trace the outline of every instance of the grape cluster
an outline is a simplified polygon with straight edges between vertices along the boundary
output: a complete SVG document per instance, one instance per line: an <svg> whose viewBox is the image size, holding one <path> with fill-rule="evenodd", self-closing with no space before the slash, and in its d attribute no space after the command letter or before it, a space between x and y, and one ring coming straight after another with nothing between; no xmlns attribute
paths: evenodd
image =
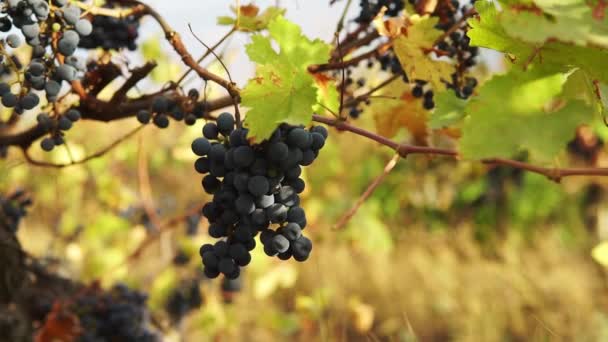
<svg viewBox="0 0 608 342"><path fill-rule="evenodd" d="M117 284L110 291L104 292L96 288L87 289L76 297L69 310L78 315L82 333L75 341L81 342L98 341L122 341L155 342L160 340L155 333L148 328L149 315L146 308L147 295L131 290L123 284Z"/></svg>
<svg viewBox="0 0 608 342"><path fill-rule="evenodd" d="M437 44L436 47L442 55L448 56L456 62L456 71L451 76L451 80L446 80L448 88L452 89L459 98L465 99L471 96L478 81L474 78L466 75L466 71L477 64L477 58L479 54L479 47L470 46L470 39L466 34L469 27L465 26L451 33L442 41ZM446 31L450 29L466 13L471 9L475 0L471 0L468 4L462 4L458 1L452 0L453 1L441 2L438 4L434 14L441 19L436 28Z"/></svg>
<svg viewBox="0 0 608 342"><path fill-rule="evenodd" d="M132 51L137 49L136 41L139 35L139 17L135 16L129 16L122 18L111 17L110 16L97 15L93 17L92 26L92 33L87 37L81 40L79 45L84 48L91 49L98 48L102 48L106 50L117 50L126 48ZM112 4L106 4L102 7L109 8L113 8Z"/></svg>
<svg viewBox="0 0 608 342"><path fill-rule="evenodd" d="M199 92L195 89L191 89L188 94L187 100L179 99L172 99L163 95L155 97L150 109L140 110L136 115L137 120L143 124L147 124L151 121L159 128L167 128L170 123L169 118L179 121L183 121L190 126L195 124L197 119L203 118L204 114L204 107L202 103L196 102L199 97Z"/></svg>
<svg viewBox="0 0 608 342"><path fill-rule="evenodd" d="M441 41L436 44L436 55L449 57L455 62L456 70L449 80L443 80L448 88L453 90L458 97L465 99L472 95L477 84L477 80L465 74L471 67L475 66L479 52L479 48L470 46L470 40L466 34L468 27L464 26L452 32ZM412 95L417 98L421 98L423 107L429 111L435 107L433 90L425 80L409 80L393 50L391 49L374 60L368 60L367 68L372 68L376 62L380 64L381 70L389 72L395 75L401 75L404 82L408 83L412 82ZM457 0L450 0L446 1L438 1L431 15L439 19L436 28L443 31L449 31L471 8L475 0L471 0L466 3L462 3ZM383 6L388 7L385 16L390 17L399 16L404 8L404 0L362 0L359 2L360 12L355 21L362 24L368 24L379 13ZM354 106L348 112L350 117L355 119L360 116L362 109L358 106ZM416 9L424 2L420 0L407 0Z"/></svg>
<svg viewBox="0 0 608 342"><path fill-rule="evenodd" d="M199 287L199 279L193 279L181 283L180 286L172 290L165 303L165 309L173 322L178 322L191 311L201 307L203 300Z"/></svg>
<svg viewBox="0 0 608 342"><path fill-rule="evenodd" d="M64 1L55 1L56 8L52 16L48 1L42 0L13 0L8 2L5 10L8 15L2 18L2 24L0 24L0 30L7 32L13 26L19 28L27 44L31 46L33 58L29 66L26 70L26 79L31 87L38 90L45 90L46 79L50 77L60 82L64 80L69 82L77 78L78 71L84 71L84 63L80 58L73 56L81 39L92 32L91 22L81 17L81 9ZM53 34L59 34L56 47L57 51L66 57L65 63L54 63L52 58L46 56ZM19 47L23 41L21 37L15 33L11 33L5 39L6 44L13 48Z"/></svg>
<svg viewBox="0 0 608 342"><path fill-rule="evenodd" d="M3 55L0 59L0 75L11 79L0 82L0 102L4 108L12 108L14 113L21 114L38 106L42 100L35 91L44 91L47 100L51 103L56 101L60 93L63 81L70 82L78 78L80 72L85 70L84 59L74 55L80 39L91 33L92 29L91 23L87 19L81 18L81 9L64 1L55 0L52 7L47 0L13 0L4 2L1 12L6 15L0 18L0 31L9 32L14 27L20 30L21 34L16 32L8 34L3 40L3 44L11 48L18 48L24 41L32 47L32 58L25 66L16 55ZM80 120L80 113L74 109L63 115L50 115L44 112L38 115L38 127L50 134L40 142L44 151L51 151L55 146L63 144L63 131L69 130L75 121ZM51 51L51 41L53 36L57 37L55 51ZM60 53L64 59L56 58Z"/></svg>
<svg viewBox="0 0 608 342"><path fill-rule="evenodd" d="M6 196L0 196L0 226L11 232L16 233L22 218L27 215L27 208L33 203L24 191L20 190Z"/></svg>
<svg viewBox="0 0 608 342"><path fill-rule="evenodd" d="M423 98L423 106L426 110L430 110L434 108L435 104L433 98L434 94L432 90L426 81L420 80L416 80L412 88L412 95L417 98Z"/></svg>
<svg viewBox="0 0 608 342"><path fill-rule="evenodd" d="M360 6L360 12L359 16L355 20L356 22L361 23L368 23L372 21L377 15L384 6L388 10L384 13L388 16L394 17L398 16L405 6L404 0L360 0L359 4Z"/></svg>
<svg viewBox="0 0 608 342"><path fill-rule="evenodd" d="M329 134L323 126L315 126L310 129L283 125L276 129L269 140L253 145L247 138L248 129L234 128L234 118L228 113L222 113L216 123L210 122L203 127L203 136L193 141L192 150L199 158L195 163L195 170L204 175L202 186L206 192L213 195L213 200L204 206L202 212L209 222L209 234L215 238L226 238L213 244L204 244L200 249L205 274L210 278L215 278L221 273L232 280L240 275L240 267L245 266L251 261L250 251L257 247L255 238L258 234L268 256L277 256L284 261L292 257L298 261L305 261L311 252L312 242L301 234L307 223L304 210L300 206L299 194L305 189L305 182L300 178L302 167L313 163Z"/></svg>
<svg viewBox="0 0 608 342"><path fill-rule="evenodd" d="M42 139L40 145L43 150L49 152L53 150L57 146L61 145L65 142L64 137L64 132L69 130L75 122L81 119L81 113L76 109L72 108L61 115L51 116L47 113L40 113L37 117L37 125L43 130L49 134L49 136Z"/></svg>

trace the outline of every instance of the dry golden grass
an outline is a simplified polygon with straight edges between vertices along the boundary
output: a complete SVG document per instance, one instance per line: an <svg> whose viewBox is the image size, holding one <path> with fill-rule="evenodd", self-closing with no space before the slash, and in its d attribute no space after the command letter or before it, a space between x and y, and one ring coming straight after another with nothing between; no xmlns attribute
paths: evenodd
<svg viewBox="0 0 608 342"><path fill-rule="evenodd" d="M306 263L297 265L297 280L285 289L280 288L267 297L256 298L255 290L260 274L251 273L246 288L231 307L214 310L214 319L221 315L227 322L214 334L200 330L201 315L195 315L189 322L192 340L203 340L213 335L220 341L434 341L492 342L507 341L604 341L608 339L608 324L605 273L586 253L565 247L557 238L549 234L532 242L523 242L514 237L506 240L498 246L493 256L484 256L479 246L470 239L471 233L465 229L458 232L446 233L410 232L397 246L394 253L372 257L350 246L330 241L316 243L314 258ZM271 271L286 274L293 270L277 263ZM207 304L212 307L216 297L209 295ZM293 323L280 322L293 317Z"/></svg>

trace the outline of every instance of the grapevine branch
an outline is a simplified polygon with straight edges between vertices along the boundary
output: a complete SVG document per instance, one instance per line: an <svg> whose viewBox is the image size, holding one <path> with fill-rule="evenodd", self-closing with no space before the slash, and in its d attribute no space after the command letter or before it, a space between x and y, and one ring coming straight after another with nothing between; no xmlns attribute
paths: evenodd
<svg viewBox="0 0 608 342"><path fill-rule="evenodd" d="M127 92L131 89L141 80L148 76L157 65L155 61L150 61L152 62L148 62L142 66L135 69L127 80L114 94L110 102L115 104L122 102L126 98Z"/></svg>
<svg viewBox="0 0 608 342"><path fill-rule="evenodd" d="M367 138L389 147L396 151L402 158L406 158L409 154L421 154L449 156L460 160L460 155L456 150L449 149L411 145L396 142L390 139L377 134L352 125L346 122L323 116L317 115L313 115L313 121L319 122L332 126L341 131L347 131ZM608 168L554 168L537 166L532 164L509 159L499 158L480 159L482 163L492 165L502 165L520 169L535 173L540 174L555 182L560 182L562 178L572 176L608 176Z"/></svg>
<svg viewBox="0 0 608 342"><path fill-rule="evenodd" d="M382 82L365 93L355 97L346 102L345 107L351 107L355 106L361 102L365 101L371 98L375 92L387 86L394 81L400 78L400 75L393 75Z"/></svg>
<svg viewBox="0 0 608 342"><path fill-rule="evenodd" d="M121 261L114 269L118 269L131 262L135 260L142 255L142 253L164 234L178 227L180 223L182 223L190 216L199 214L201 211L203 206L202 205L187 211L183 214L168 219L161 223L158 227L158 229L155 233L151 234L145 239L127 256L125 260Z"/></svg>
<svg viewBox="0 0 608 342"><path fill-rule="evenodd" d="M372 195L375 190L395 167L400 157L397 153L385 166L382 173L371 183L365 191L357 200L350 210L343 215L333 227L335 229L339 229L346 225L350 220L356 213L364 202Z"/></svg>
<svg viewBox="0 0 608 342"><path fill-rule="evenodd" d="M392 41L381 44L372 50L345 61L340 61L340 59L355 49L368 44L380 37L377 31L375 31L357 40L352 40L337 49L332 53L332 57L329 63L324 64L312 65L308 68L309 72L314 73L332 70L338 70L350 66L354 66L363 61L371 58L378 57L386 51L392 45ZM450 34L461 28L463 24L465 24L467 19L477 14L476 8L471 8L455 23L439 37L435 40L434 45L435 45L446 39ZM358 34L360 31L354 31ZM366 28L368 26L360 26Z"/></svg>
<svg viewBox="0 0 608 342"><path fill-rule="evenodd" d="M392 43L388 43L382 44L376 48L370 51L348 60L344 61L330 63L324 64L312 65L308 67L308 71L312 73L316 73L325 71L341 69L351 66L355 66L361 62L361 61L376 57L378 57L392 45Z"/></svg>
<svg viewBox="0 0 608 342"><path fill-rule="evenodd" d="M139 191L143 204L144 210L157 230L161 223L159 216L156 211L154 201L152 194L152 187L150 183L147 154L145 146L140 135L138 153L138 166L137 170Z"/></svg>
<svg viewBox="0 0 608 342"><path fill-rule="evenodd" d="M220 76L215 74L200 66L187 49L183 43L179 34L174 30L170 26L159 13L149 6L137 0L130 0L132 3L143 6L145 13L150 15L161 27L165 34L167 40L182 59L184 63L201 77L204 81L211 81L219 85L225 89L236 104L240 96L239 90L234 82L225 79Z"/></svg>
<svg viewBox="0 0 608 342"><path fill-rule="evenodd" d="M114 105L110 102L97 99L89 96L85 98L77 108L82 114L82 119L105 122L109 122L121 119L133 117L138 110L147 109L151 106L154 99L153 95L149 95L134 99L128 99L117 105ZM39 126L35 126L22 132L6 135L0 135L0 146L17 146L26 149L34 142L46 134L46 131ZM232 98L228 97L223 97L216 100L206 101L202 102L206 113L232 105ZM167 93L164 95L171 95L175 93Z"/></svg>
<svg viewBox="0 0 608 342"><path fill-rule="evenodd" d="M210 72L198 64L187 50L179 36L155 10L137 0L124 0L142 9L140 13L150 15L158 22L165 34L166 38L180 56L183 62L204 80L213 82L225 88L229 95L212 101L203 101L206 112L230 106L240 102L240 91L234 83ZM156 94L147 95L134 99L125 99L121 104L115 104L110 101L99 100L87 93L81 83L77 81L72 84L73 90L81 96L81 103L78 108L82 113L83 119L87 119L106 122L131 117L139 110L149 108ZM457 151L450 149L411 145L398 143L390 139L350 124L346 121L313 114L313 120L334 127L339 130L346 131L368 138L391 148L404 158L411 154L441 155L459 159L460 157ZM559 182L563 177L576 176L608 176L608 168L553 168L537 166L528 163L502 158L490 158L481 160L484 164L497 165L504 165L525 170L543 175L552 181ZM47 133L41 128L36 126L23 132L12 135L0 135L0 146L17 146L26 149L36 140ZM332 61L338 59L347 54L352 50L365 45L379 37L378 33L374 31L359 39L354 39L340 47L332 57ZM344 67L337 62L337 68ZM473 10L466 15L474 15ZM460 22L453 26L461 26Z"/></svg>
<svg viewBox="0 0 608 342"><path fill-rule="evenodd" d="M137 127L123 136L113 142L104 148L80 160L62 164L52 163L41 161L36 160L31 157L27 149L23 149L23 153L25 158L29 164L42 167L63 168L76 165L82 164L87 162L93 159L101 157L120 144L136 134L138 132L144 127L143 125Z"/></svg>

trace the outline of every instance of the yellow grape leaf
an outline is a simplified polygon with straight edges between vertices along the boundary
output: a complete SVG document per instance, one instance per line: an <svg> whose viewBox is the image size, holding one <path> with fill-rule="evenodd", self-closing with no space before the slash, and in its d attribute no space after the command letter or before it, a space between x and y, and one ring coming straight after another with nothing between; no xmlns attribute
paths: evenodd
<svg viewBox="0 0 608 342"><path fill-rule="evenodd" d="M380 35L392 38L399 36L403 31L407 22L406 23L405 17L388 18L387 20L384 20L384 16L387 9L386 7L383 7L373 20L373 24Z"/></svg>
<svg viewBox="0 0 608 342"><path fill-rule="evenodd" d="M379 134L388 137L394 137L398 132L400 128L404 128L408 130L412 136L415 143L421 145L427 145L428 129L427 125L428 117L428 112L423 108L421 100L412 96L409 85L399 80L395 80L378 93L383 97L374 98L370 105L366 110L372 114L376 125L376 129Z"/></svg>
<svg viewBox="0 0 608 342"><path fill-rule="evenodd" d="M408 18L410 24L402 35L398 36L394 41L394 50L403 68L410 79L414 80L418 79L430 81L436 91L444 90L446 85L440 81L442 80L451 81L451 75L454 71L454 65L447 62L432 59L428 54L429 50L432 49L435 42L443 33L443 32L435 28L439 18L434 17L413 15Z"/></svg>

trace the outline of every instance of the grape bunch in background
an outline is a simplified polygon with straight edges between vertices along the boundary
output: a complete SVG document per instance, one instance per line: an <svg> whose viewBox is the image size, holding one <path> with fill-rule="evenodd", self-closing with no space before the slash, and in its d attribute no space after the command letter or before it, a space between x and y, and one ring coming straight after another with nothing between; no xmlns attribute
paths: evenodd
<svg viewBox="0 0 608 342"><path fill-rule="evenodd" d="M122 284L117 284L107 291L105 291L95 284L79 291L74 297L61 301L57 300L51 311L47 313L45 325L41 329L40 336L45 336L45 332L52 333L58 320L63 320L63 325L70 321L74 326L76 334L72 340L77 342L104 341L159 342L159 336L151 329L149 313L146 307L147 295L129 288Z"/></svg>
<svg viewBox="0 0 608 342"><path fill-rule="evenodd" d="M55 147L64 143L64 135L82 115L75 108L62 114L55 108L64 84L78 80L87 70L86 59L75 54L78 48L93 49L100 47L105 49L136 48L135 41L138 36L139 17L133 16L118 18L90 14L85 11L87 4L65 0L6 0L0 6L0 29L5 35L0 34L2 48L0 52L0 102L3 107L12 109L13 113L20 115L39 106L43 102L36 91L43 92L49 104L42 113L37 114L38 128L47 135L39 142L43 151L51 151ZM21 47L25 43L31 47L31 58L26 65L12 50ZM106 4L103 8L112 8L114 5Z"/></svg>
<svg viewBox="0 0 608 342"><path fill-rule="evenodd" d="M41 102L34 90L44 91L49 102L55 101L60 90L62 81L70 82L77 79L78 73L84 71L85 65L84 60L73 55L81 38L91 33L93 25L86 19L80 18L81 12L80 8L58 1L53 3L59 7L50 7L48 1L42 0L12 0L3 2L2 11L3 16L0 20L0 32L12 32L3 37L0 69L3 80L0 84L0 95L2 105L7 108L13 108L16 114L21 114L26 110L34 109ZM8 53L12 49L18 48L25 42L32 47L32 58L28 65L23 65L19 58ZM57 38L55 50L51 48L51 43L55 36ZM59 54L66 58L61 62L55 57ZM17 28L21 34L14 32L13 28Z"/></svg>
<svg viewBox="0 0 608 342"><path fill-rule="evenodd" d="M284 261L293 257L296 261L306 261L312 249L312 242L301 233L307 223L304 210L300 205L300 193L305 189L305 183L300 177L303 166L312 165L329 134L323 126L313 126L309 130L284 124L277 128L269 139L258 144L252 144L247 136L247 129L235 127L234 119L230 113L222 113L215 122L208 122L203 128L203 137L193 140L192 151L200 157L195 163L195 170L204 175L202 186L206 192L213 195L213 200L204 205L202 212L209 222L209 235L220 240L213 245L207 244L201 246L200 251L206 276L213 279L221 273L232 280L239 276L241 267L246 266L251 260L250 251L257 247L255 238L258 234L265 253L269 256L276 256Z"/></svg>
<svg viewBox="0 0 608 342"><path fill-rule="evenodd" d="M111 17L109 16L98 15L93 17L92 23L93 27L91 34L81 40L79 46L88 49L102 48L105 50L116 50L124 48L133 51L137 49L136 41L139 35L139 17L133 15L122 18ZM114 8L113 4L104 4L101 8Z"/></svg>
<svg viewBox="0 0 608 342"><path fill-rule="evenodd" d="M26 216L28 207L32 205L32 201L28 195L22 190L19 190L7 195L0 195L0 227L6 229L11 232L16 233L22 218Z"/></svg>
<svg viewBox="0 0 608 342"><path fill-rule="evenodd" d="M176 121L184 121L185 124L190 126L195 124L198 119L203 118L205 113L203 104L197 101L201 94L195 89L190 89L187 96L173 99L162 95L154 98L151 108L140 110L136 115L137 120L143 124L148 124L151 120L155 126L162 129L167 128L170 123L169 117Z"/></svg>
<svg viewBox="0 0 608 342"><path fill-rule="evenodd" d="M446 32L444 39L436 43L436 55L449 58L455 63L456 71L451 75L451 79L443 80L447 88L452 90L458 98L467 99L472 95L477 84L477 80L469 75L468 71L477 64L479 49L470 45L470 39L466 34L469 26L463 25L456 27L462 18L472 10L475 0L460 1L456 0L449 0L445 1L437 1L430 16L438 18L436 29ZM420 98L424 109L431 110L435 109L434 91L427 80L410 80L404 71L399 60L391 48L375 60L370 59L367 64L367 68L372 68L377 61L380 66L381 70L400 76L405 83L410 83L412 96ZM359 14L354 21L362 25L371 25L372 20L376 17L383 7L386 7L385 17L396 17L401 16L406 8L406 0L359 0ZM408 0L407 4L415 12L427 5L428 1L416 0ZM359 104L350 108L348 116L357 120L363 111L363 107ZM356 82L359 87L364 87L364 80L360 79ZM350 77L345 84L354 86L354 81ZM351 70L347 70L347 74L349 75ZM368 100L364 104L369 104Z"/></svg>

